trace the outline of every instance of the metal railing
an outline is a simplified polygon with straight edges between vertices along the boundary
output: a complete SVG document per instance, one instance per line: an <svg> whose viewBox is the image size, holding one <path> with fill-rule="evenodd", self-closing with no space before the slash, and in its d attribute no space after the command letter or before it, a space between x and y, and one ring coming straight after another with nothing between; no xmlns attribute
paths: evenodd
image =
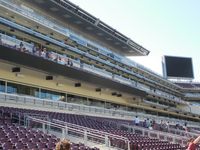
<svg viewBox="0 0 200 150"><path fill-rule="evenodd" d="M41 99L36 97L26 96L21 96L16 94L0 93L0 103L6 104L7 103L14 104L17 106L16 104L18 104L25 107L28 106L36 107L39 108L44 109L44 108L56 110L62 110L81 114L94 115L107 116L115 118L122 117L125 119L130 120L132 120L134 116L138 116L141 120L145 120L147 118L154 120L160 121L161 120L170 121L168 122L174 123L178 122L184 124L185 122L184 120L174 119L173 118L161 117L153 115L136 112L122 110L110 109L103 108L101 107L89 106L81 104L68 103L59 101L55 101L46 99ZM200 123L188 121L188 125L190 124L198 126L200 125Z"/></svg>
<svg viewBox="0 0 200 150"><path fill-rule="evenodd" d="M57 120L51 121L44 120L33 117L27 116L25 125L30 128L33 128L40 129L45 133L49 133L59 136L57 135L61 135L62 138L74 137L80 139L81 139L85 142L83 143L86 144L89 142L100 144L102 144L106 147L110 148L115 148L119 149L120 148L111 143L110 139L113 139L119 141L123 141L126 145L124 149L126 150L130 150L130 142L127 137L120 136L113 134L108 133L93 129L88 128L74 124L70 123L66 123Z"/></svg>
<svg viewBox="0 0 200 150"><path fill-rule="evenodd" d="M186 104L185 103L185 102L178 98L174 96L158 90L154 91L155 92L150 91L149 87L145 85L138 82L133 81L129 79L111 73L105 70L97 68L93 66L82 63L80 61L73 59L70 60L73 61L74 65L73 66L80 69L80 68L107 78L109 78L126 85L143 90L150 93L156 94L165 98L168 98L172 100L178 102ZM28 52L30 54L42 57L51 61L55 61L60 64L65 65L67 64L66 60L69 59L66 55L61 55L55 52L49 51L50 52L48 53L52 55L50 56L55 58L48 58L47 59L46 54L40 56L38 50L38 54L35 52L33 52L34 48L34 44L30 44L26 42L19 40L13 37L8 36L3 34L0 34L1 38L1 42L0 44L2 44L6 46L11 46L16 49L19 48L21 41ZM76 50L73 51L77 51L79 49L72 48ZM97 57L96 59L100 61L99 57L98 59ZM127 71L123 69L125 72ZM59 58L61 59L56 59ZM88 53L87 55L89 55Z"/></svg>
<svg viewBox="0 0 200 150"><path fill-rule="evenodd" d="M193 137L194 138L198 137L199 135L194 133L181 131L180 130L170 129L169 128L169 132L165 132L154 130L152 130L150 129L137 126L122 125L124 126L124 127L128 129L128 130L141 135L144 136L148 136L150 138L155 138L161 140L167 141L171 143L177 143L183 146L185 146L187 144L188 140L189 139ZM170 132L174 132L175 133L170 133Z"/></svg>

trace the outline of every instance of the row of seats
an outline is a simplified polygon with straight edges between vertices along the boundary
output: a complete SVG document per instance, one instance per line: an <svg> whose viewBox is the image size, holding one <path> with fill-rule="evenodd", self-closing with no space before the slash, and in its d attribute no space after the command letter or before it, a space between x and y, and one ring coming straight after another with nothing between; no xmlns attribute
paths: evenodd
<svg viewBox="0 0 200 150"><path fill-rule="evenodd" d="M37 130L33 130L30 128L26 128L19 126L16 124L11 123L11 120L1 120L6 117L1 117L0 124L0 136L1 134L0 141L0 149L3 150L16 150L28 150L26 149L33 150L54 150L56 143L60 140L56 136L48 134L45 134L41 131ZM97 148L92 148L88 147L81 143L75 144L76 143L71 143L71 150L100 150Z"/></svg>
<svg viewBox="0 0 200 150"><path fill-rule="evenodd" d="M164 150L169 150L184 149L178 144L173 144L166 141L161 141L157 139L150 139L150 138L146 136L142 136L135 133L130 132L119 129L117 125L119 123L123 120L111 119L110 118L111 122L109 121L105 118L100 118L96 117L86 116L71 114L60 113L43 111L33 110L20 109L14 108L4 107L0 107L0 112L9 117L12 112L12 116L16 115L15 114L19 115L20 114L22 121L23 119L23 114L29 113L32 114L38 114L47 115L49 119L53 119L62 120L62 121L71 123L98 130L103 131L128 138L131 142L130 141L130 145L133 149L134 150L145 149L149 148L150 149L155 149L155 150L160 148ZM113 146L115 146L123 149L127 149L127 144L123 141L110 138L111 144Z"/></svg>
<svg viewBox="0 0 200 150"><path fill-rule="evenodd" d="M178 85L184 88L200 88L200 83L175 83Z"/></svg>

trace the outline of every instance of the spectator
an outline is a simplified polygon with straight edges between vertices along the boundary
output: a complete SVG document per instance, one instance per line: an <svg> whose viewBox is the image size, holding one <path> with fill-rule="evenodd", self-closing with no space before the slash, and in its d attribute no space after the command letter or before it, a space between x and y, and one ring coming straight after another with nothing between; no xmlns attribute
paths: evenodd
<svg viewBox="0 0 200 150"><path fill-rule="evenodd" d="M159 126L160 127L160 131L163 131L164 129L164 123L162 119Z"/></svg>
<svg viewBox="0 0 200 150"><path fill-rule="evenodd" d="M56 150L70 150L70 142L68 140L64 139L65 140L62 140L56 144Z"/></svg>
<svg viewBox="0 0 200 150"><path fill-rule="evenodd" d="M169 124L169 120L166 124L166 129L168 133L169 131L169 127L170 129Z"/></svg>
<svg viewBox="0 0 200 150"><path fill-rule="evenodd" d="M136 126L139 126L140 121L138 117L139 116L136 116L134 122Z"/></svg>
<svg viewBox="0 0 200 150"><path fill-rule="evenodd" d="M65 102L66 100L65 101L65 96L61 96L59 99L59 101Z"/></svg>
<svg viewBox="0 0 200 150"><path fill-rule="evenodd" d="M158 128L155 120L153 120L152 123L151 127L153 128L151 129L158 130Z"/></svg>
<svg viewBox="0 0 200 150"><path fill-rule="evenodd" d="M23 49L24 45L21 41L20 44L20 51L24 52L23 51Z"/></svg>
<svg viewBox="0 0 200 150"><path fill-rule="evenodd" d="M151 125L151 121L149 119L148 117L146 123L148 129Z"/></svg>
<svg viewBox="0 0 200 150"><path fill-rule="evenodd" d="M37 56L39 56L39 46L38 45L34 45L33 48L33 54Z"/></svg>
<svg viewBox="0 0 200 150"><path fill-rule="evenodd" d="M41 51L41 57L46 58L46 51L47 51L45 47L43 47L43 49Z"/></svg>
<svg viewBox="0 0 200 150"><path fill-rule="evenodd" d="M185 122L183 126L183 128L187 133L188 131L187 122Z"/></svg>
<svg viewBox="0 0 200 150"><path fill-rule="evenodd" d="M147 123L146 118L143 123L143 127L146 128L147 128Z"/></svg>
<svg viewBox="0 0 200 150"><path fill-rule="evenodd" d="M73 64L72 60L68 58L68 63L67 61L68 66L73 66Z"/></svg>
<svg viewBox="0 0 200 150"><path fill-rule="evenodd" d="M195 139L190 139L188 143L188 147L187 150L197 150L198 145L197 145L200 141L200 136Z"/></svg>
<svg viewBox="0 0 200 150"><path fill-rule="evenodd" d="M176 123L175 127L177 130L181 128L180 127L178 123Z"/></svg>
<svg viewBox="0 0 200 150"><path fill-rule="evenodd" d="M150 130L153 130L153 125L152 123L149 127Z"/></svg>

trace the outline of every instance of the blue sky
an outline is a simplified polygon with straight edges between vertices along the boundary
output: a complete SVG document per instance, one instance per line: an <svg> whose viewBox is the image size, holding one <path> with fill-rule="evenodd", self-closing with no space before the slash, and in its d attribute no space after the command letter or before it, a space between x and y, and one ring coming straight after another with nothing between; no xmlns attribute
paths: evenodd
<svg viewBox="0 0 200 150"><path fill-rule="evenodd" d="M193 61L193 65L195 78L196 81L200 81L200 0L70 0L74 3L85 10L122 33L129 37L136 42L146 48L151 52L149 56L141 57L132 57L132 59L141 64L162 75L162 68L161 61L163 55L167 55L187 57L192 57Z"/></svg>

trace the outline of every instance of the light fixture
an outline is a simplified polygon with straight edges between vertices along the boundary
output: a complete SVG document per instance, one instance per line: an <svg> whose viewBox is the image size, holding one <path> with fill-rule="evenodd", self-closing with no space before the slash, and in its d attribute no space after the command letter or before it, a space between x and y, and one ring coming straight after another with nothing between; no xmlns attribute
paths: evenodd
<svg viewBox="0 0 200 150"><path fill-rule="evenodd" d="M23 78L24 78L24 74L18 73L16 73L16 77Z"/></svg>
<svg viewBox="0 0 200 150"><path fill-rule="evenodd" d="M56 85L60 87L61 87L65 86L61 83L57 83Z"/></svg>

